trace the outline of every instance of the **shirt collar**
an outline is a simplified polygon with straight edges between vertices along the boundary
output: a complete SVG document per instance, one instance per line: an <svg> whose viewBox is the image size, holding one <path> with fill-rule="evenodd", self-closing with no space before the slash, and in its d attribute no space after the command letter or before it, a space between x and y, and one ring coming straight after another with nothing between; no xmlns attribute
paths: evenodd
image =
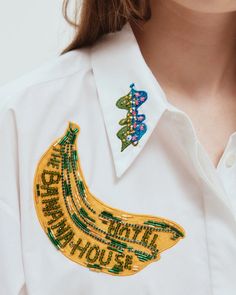
<svg viewBox="0 0 236 295"><path fill-rule="evenodd" d="M115 167L116 175L119 177L126 171L139 154L147 142L159 120L167 107L168 103L161 87L143 58L138 44L129 22L127 22L120 31L112 32L101 37L91 48L91 62L103 116L110 144ZM119 109L116 105L116 101L121 97L127 94L130 90L130 84L135 83L135 90L143 90L147 92L148 96L147 100L140 108L140 112L146 115L145 123L147 126L147 130L136 146L131 145L121 152L121 142L116 133L121 127L118 122L127 115L125 110Z"/></svg>

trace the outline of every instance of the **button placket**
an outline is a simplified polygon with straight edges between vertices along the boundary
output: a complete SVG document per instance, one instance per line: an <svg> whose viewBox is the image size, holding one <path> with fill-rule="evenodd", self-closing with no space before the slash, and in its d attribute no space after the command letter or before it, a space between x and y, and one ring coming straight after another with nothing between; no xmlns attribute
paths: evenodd
<svg viewBox="0 0 236 295"><path fill-rule="evenodd" d="M191 119L186 113L171 105L170 105L168 110L171 115L172 119L176 124L176 130L181 142L181 146L183 151L192 163L196 170L202 182L211 190L213 194L221 200L223 204L227 207L229 211L234 217L236 219L233 212L230 197L225 189L224 185L219 176L218 172L221 174L220 170L222 170L221 166L225 155L231 145L232 135L230 138L218 165L217 169L214 169L213 165L208 155L200 142L199 142L197 134Z"/></svg>
<svg viewBox="0 0 236 295"><path fill-rule="evenodd" d="M223 184L231 205L231 210L233 213L236 221L236 212L235 191L236 193L235 184L235 176L236 170L235 172L236 158L236 133L233 133L230 137L226 146L223 154L220 160L216 170Z"/></svg>

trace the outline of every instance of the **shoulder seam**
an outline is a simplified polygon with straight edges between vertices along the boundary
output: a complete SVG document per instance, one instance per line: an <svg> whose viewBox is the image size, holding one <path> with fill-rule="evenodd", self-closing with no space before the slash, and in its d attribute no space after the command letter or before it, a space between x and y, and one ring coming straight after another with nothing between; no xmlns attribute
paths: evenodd
<svg viewBox="0 0 236 295"><path fill-rule="evenodd" d="M30 84L23 87L23 89L19 89L12 93L8 94L5 96L6 100L5 104L4 104L2 109L9 106L10 108L11 106L11 102L14 102L18 95L25 92L25 91L29 90L34 87L45 84L54 82L55 81L68 78L69 77L77 74L81 71L86 69L90 69L92 70L91 58L91 54L90 53L91 49L89 49L88 64L86 67L79 68L71 71L63 75L60 75L56 77L52 78L45 79L41 79L38 81L33 82ZM10 99L12 96L13 100ZM9 102L8 100L9 98Z"/></svg>
<svg viewBox="0 0 236 295"><path fill-rule="evenodd" d="M86 68L80 68L63 75L50 79L48 79L34 83L31 85L28 86L31 87L46 83L48 83L59 80L65 78L72 76L78 73L84 69ZM87 68L91 68L91 58L90 54L91 50L89 50L89 56L88 58L89 62ZM28 89L28 87L25 88Z"/></svg>
<svg viewBox="0 0 236 295"><path fill-rule="evenodd" d="M65 79L78 73L83 69L79 69L77 70L72 72L59 77L54 78L42 81L37 82L27 86L23 89L20 90L13 95L15 95L20 92L23 91L27 90L35 86L39 86L38 85L50 83L58 80Z"/></svg>

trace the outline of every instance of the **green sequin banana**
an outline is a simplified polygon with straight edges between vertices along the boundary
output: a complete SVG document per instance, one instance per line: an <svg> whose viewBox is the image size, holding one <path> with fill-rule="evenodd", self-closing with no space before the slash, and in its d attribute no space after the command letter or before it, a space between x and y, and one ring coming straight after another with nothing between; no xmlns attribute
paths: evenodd
<svg viewBox="0 0 236 295"><path fill-rule="evenodd" d="M160 253L174 245L185 236L184 229L174 222L163 218L147 215L133 214L109 206L103 203L91 193L84 178L80 163L76 141L80 128L76 123L70 122L63 136L54 141L40 159L35 172L34 183L34 202L38 218L42 227L55 247L71 260L92 270L114 275L131 275L136 273L152 262L157 261L160 257Z"/></svg>

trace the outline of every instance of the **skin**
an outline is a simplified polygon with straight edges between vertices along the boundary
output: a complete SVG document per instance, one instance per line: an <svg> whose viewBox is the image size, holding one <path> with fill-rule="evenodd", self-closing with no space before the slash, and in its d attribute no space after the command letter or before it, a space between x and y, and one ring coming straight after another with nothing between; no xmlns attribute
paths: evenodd
<svg viewBox="0 0 236 295"><path fill-rule="evenodd" d="M150 0L152 15L151 19L142 25L131 24L133 30L144 59L166 94L167 98L172 104L186 112L191 119L200 142L208 155L211 162L216 169L223 154L230 135L236 131L236 23L236 0Z"/></svg>

